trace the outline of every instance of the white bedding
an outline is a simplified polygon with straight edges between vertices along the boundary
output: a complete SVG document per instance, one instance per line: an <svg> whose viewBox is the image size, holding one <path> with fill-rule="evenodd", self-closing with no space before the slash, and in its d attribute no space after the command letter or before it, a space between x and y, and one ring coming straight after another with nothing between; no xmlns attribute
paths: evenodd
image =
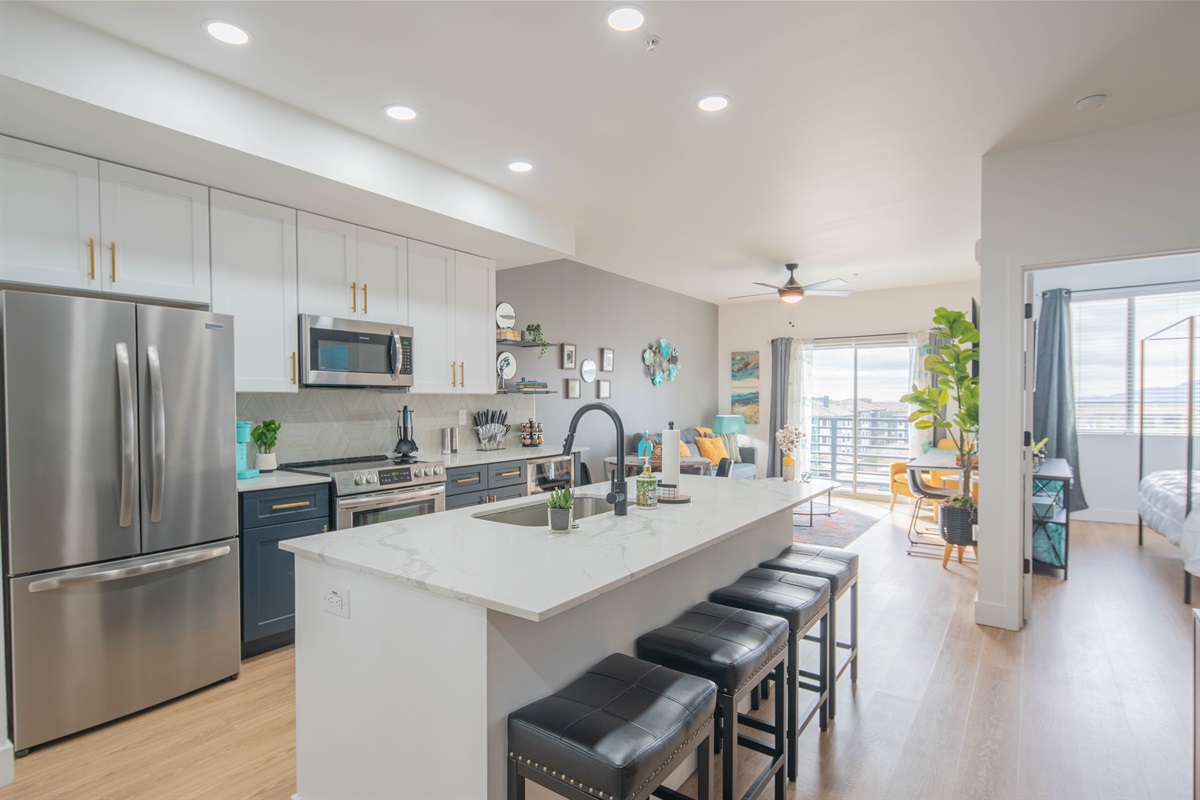
<svg viewBox="0 0 1200 800"><path fill-rule="evenodd" d="M1184 520L1186 481L1185 470L1156 471L1143 478L1139 486L1138 499L1138 513L1145 523L1181 549L1186 571L1200 576L1200 471L1193 471L1192 512Z"/></svg>

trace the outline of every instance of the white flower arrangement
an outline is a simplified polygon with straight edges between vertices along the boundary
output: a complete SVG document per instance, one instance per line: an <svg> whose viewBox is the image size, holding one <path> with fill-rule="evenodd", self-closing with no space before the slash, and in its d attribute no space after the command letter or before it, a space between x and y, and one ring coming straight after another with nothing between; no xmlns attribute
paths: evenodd
<svg viewBox="0 0 1200 800"><path fill-rule="evenodd" d="M786 425L777 431L775 435L777 444L782 451L789 454L794 453L805 439L807 435L796 426Z"/></svg>

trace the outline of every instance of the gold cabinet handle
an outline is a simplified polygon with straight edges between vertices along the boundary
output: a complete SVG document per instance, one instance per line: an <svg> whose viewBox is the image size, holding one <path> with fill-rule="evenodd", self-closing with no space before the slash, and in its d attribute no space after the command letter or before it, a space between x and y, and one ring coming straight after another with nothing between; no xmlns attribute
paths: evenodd
<svg viewBox="0 0 1200 800"><path fill-rule="evenodd" d="M499 474L499 477L512 477L521 475L520 470L505 472Z"/></svg>
<svg viewBox="0 0 1200 800"><path fill-rule="evenodd" d="M296 385L297 380L296 371L296 352L292 350L291 357L291 381L292 385Z"/></svg>
<svg viewBox="0 0 1200 800"><path fill-rule="evenodd" d="M487 504L491 502L491 500L488 496L484 496L483 501L484 504Z"/></svg>
<svg viewBox="0 0 1200 800"><path fill-rule="evenodd" d="M95 241L94 237L89 237L88 247L89 245L89 280L95 280Z"/></svg>
<svg viewBox="0 0 1200 800"><path fill-rule="evenodd" d="M352 303L352 312L357 312L357 281L351 283Z"/></svg>
<svg viewBox="0 0 1200 800"><path fill-rule="evenodd" d="M472 483L479 481L479 477L477 476L472 477L456 479L456 484Z"/></svg>
<svg viewBox="0 0 1200 800"><path fill-rule="evenodd" d="M451 365L452 383L452 387L458 387L457 378L456 368L457 366L457 362L452 362Z"/></svg>
<svg viewBox="0 0 1200 800"><path fill-rule="evenodd" d="M498 496L493 496L492 499L493 502L498 502Z"/></svg>
<svg viewBox="0 0 1200 800"><path fill-rule="evenodd" d="M324 533L328 532L328 524L324 524L322 528L321 532Z"/></svg>
<svg viewBox="0 0 1200 800"><path fill-rule="evenodd" d="M459 362L460 375L459 380L459 385L461 388L465 388L465 362Z"/></svg>
<svg viewBox="0 0 1200 800"><path fill-rule="evenodd" d="M362 286L363 298L363 308L362 310L365 315L368 311L368 285L364 282Z"/></svg>
<svg viewBox="0 0 1200 800"><path fill-rule="evenodd" d="M111 258L111 263L110 282L114 284L117 280L116 273L116 246L115 241L110 242Z"/></svg>
<svg viewBox="0 0 1200 800"><path fill-rule="evenodd" d="M310 500L290 503L273 505L271 510L279 510L283 509L307 507L311 504Z"/></svg>

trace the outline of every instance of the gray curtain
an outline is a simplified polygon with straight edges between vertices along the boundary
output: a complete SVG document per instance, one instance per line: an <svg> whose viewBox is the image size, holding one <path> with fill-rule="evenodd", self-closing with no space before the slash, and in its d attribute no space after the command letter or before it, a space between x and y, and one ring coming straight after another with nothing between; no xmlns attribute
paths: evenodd
<svg viewBox="0 0 1200 800"><path fill-rule="evenodd" d="M1035 374L1033 438L1035 442L1048 437L1045 449L1048 458L1064 458L1074 469L1074 482L1070 495L1070 512L1076 512L1088 508L1082 488L1078 451L1072 360L1071 324L1069 303L1070 291L1063 289L1055 289L1043 293L1041 311L1037 324Z"/></svg>
<svg viewBox="0 0 1200 800"><path fill-rule="evenodd" d="M767 448L768 452L767 477L776 477L782 474L782 454L775 441L775 432L788 423L788 395L793 346L799 344L792 338L777 338L770 341L772 360L769 425Z"/></svg>

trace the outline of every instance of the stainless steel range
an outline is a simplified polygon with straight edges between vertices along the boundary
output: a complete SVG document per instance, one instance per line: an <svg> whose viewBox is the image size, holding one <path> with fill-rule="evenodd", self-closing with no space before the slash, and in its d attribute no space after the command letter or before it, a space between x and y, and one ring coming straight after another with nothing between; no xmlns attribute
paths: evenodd
<svg viewBox="0 0 1200 800"><path fill-rule="evenodd" d="M337 510L335 528L344 529L390 521L401 520L445 510L445 470L443 462L423 462L401 463L398 458L380 455L376 456L283 464L282 468L305 473L326 475L331 478Z"/></svg>

